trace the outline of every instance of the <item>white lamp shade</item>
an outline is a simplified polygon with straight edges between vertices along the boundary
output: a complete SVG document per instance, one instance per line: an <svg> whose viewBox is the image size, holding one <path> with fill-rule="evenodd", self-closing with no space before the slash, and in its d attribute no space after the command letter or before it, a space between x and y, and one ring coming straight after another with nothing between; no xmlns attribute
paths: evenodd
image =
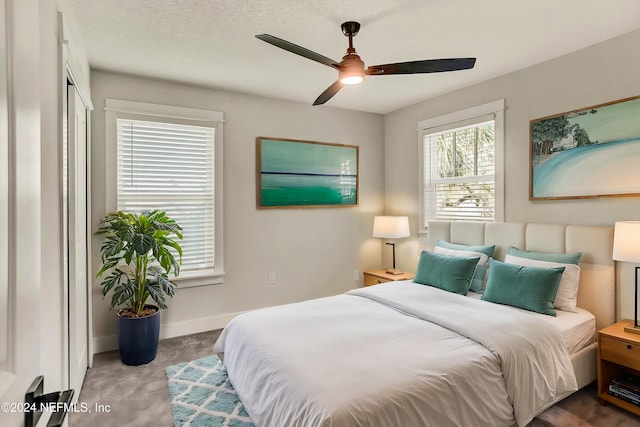
<svg viewBox="0 0 640 427"><path fill-rule="evenodd" d="M622 221L615 223L614 234L613 259L617 261L635 263L640 263L640 221Z"/></svg>
<svg viewBox="0 0 640 427"><path fill-rule="evenodd" d="M406 216L375 216L374 218L373 237L382 238L402 238L410 236L408 217Z"/></svg>

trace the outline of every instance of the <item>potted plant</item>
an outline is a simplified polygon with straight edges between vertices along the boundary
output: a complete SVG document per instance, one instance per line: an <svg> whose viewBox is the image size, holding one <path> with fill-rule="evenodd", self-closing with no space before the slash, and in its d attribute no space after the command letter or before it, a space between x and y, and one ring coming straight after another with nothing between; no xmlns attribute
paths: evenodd
<svg viewBox="0 0 640 427"><path fill-rule="evenodd" d="M182 239L181 227L163 211L155 210L138 214L119 211L110 213L100 221L96 235L105 236L101 249L102 268L97 274L97 278L108 273L101 283L103 296L112 291L111 308L118 308L118 339L121 361L128 365L138 365L148 363L155 358L158 346L160 323L159 310L166 308L166 296L173 297L175 284L169 280L169 273L178 276L182 258L182 248L173 238ZM156 305L146 304L150 297ZM177 260L171 249L179 256Z"/></svg>

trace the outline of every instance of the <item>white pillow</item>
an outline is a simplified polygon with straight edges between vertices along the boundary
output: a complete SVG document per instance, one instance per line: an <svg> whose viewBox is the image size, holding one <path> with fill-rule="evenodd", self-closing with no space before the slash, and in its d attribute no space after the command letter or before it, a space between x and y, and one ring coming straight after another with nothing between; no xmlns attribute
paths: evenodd
<svg viewBox="0 0 640 427"><path fill-rule="evenodd" d="M536 260L525 258L507 254L505 258L505 263L526 266L540 267L545 268L566 267L562 274L560 283L554 303L554 308L565 311L572 312L577 312L576 308L577 304L577 295L579 286L580 268L578 265Z"/></svg>
<svg viewBox="0 0 640 427"><path fill-rule="evenodd" d="M439 246L435 246L433 252L438 254L452 256L456 256L464 258L471 258L480 257L480 260L478 261L478 265L488 265L488 261L489 257L483 253L472 251L461 250L446 248Z"/></svg>

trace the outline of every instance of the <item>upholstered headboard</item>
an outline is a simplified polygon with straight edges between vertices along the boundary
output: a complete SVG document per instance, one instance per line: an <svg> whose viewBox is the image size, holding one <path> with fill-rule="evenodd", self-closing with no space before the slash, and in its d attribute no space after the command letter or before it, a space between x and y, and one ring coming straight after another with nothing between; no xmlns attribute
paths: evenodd
<svg viewBox="0 0 640 427"><path fill-rule="evenodd" d="M493 222L493 223L453 221L429 221L428 226L428 248L432 250L437 240L470 245L495 244L496 249L493 257L503 261L509 245L528 250L558 253L582 252L580 282L578 294L578 305L594 314L598 330L615 322L615 265L612 259L613 241L613 227L554 224Z"/></svg>

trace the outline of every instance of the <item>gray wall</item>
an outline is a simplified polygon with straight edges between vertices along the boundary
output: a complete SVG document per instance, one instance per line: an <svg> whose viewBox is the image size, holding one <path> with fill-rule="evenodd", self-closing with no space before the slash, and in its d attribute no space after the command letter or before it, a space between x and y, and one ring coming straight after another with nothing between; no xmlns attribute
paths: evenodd
<svg viewBox="0 0 640 427"><path fill-rule="evenodd" d="M640 80L636 77L640 64L640 31L635 31L589 48L382 116L258 97L99 71L92 72L91 87L95 110L92 117L93 227L106 212L104 157L104 98L112 98L216 110L225 112L225 256L227 276L224 285L180 289L163 316L163 336L172 336L221 326L235 313L250 309L339 293L361 284L353 280L353 271L389 264L390 253L377 239L370 239L373 216L379 214L410 215L412 238L397 242L398 268L414 271L418 258L418 141L416 128L419 121L500 99L506 99L505 126L505 221L612 225L616 220L638 219L640 200L636 198L610 198L560 201L528 201L529 120L640 94ZM360 145L360 207L347 209L255 210L255 140L256 136L271 136ZM115 314L110 312L95 283L93 289L93 329L97 352L115 347ZM618 292L619 317L628 317L632 310L627 282L632 283L631 269L624 265L617 280L625 285ZM269 270L277 273L278 282L274 287L266 284Z"/></svg>
<svg viewBox="0 0 640 427"><path fill-rule="evenodd" d="M419 121L500 99L506 99L505 123L505 221L610 225L619 220L640 218L640 199L636 197L545 201L532 201L528 200L529 176L529 120L628 97L640 95L640 80L637 73L640 68L640 30L630 33L561 57L385 115L385 206L387 213L410 215L413 237L418 230L418 139L416 129ZM633 315L632 294L628 293L634 278L624 271L626 267L621 269L620 283L625 285L618 294L619 314L628 317ZM417 263L419 246L418 239L414 237L403 242L398 248L401 269L414 269Z"/></svg>
<svg viewBox="0 0 640 427"><path fill-rule="evenodd" d="M233 314L250 309L336 294L361 285L361 279L354 281L354 270L380 267L381 240L370 238L374 215L382 214L384 201L383 116L379 115L271 99L94 70L91 76L91 92L95 110L92 115L92 225L94 229L109 205L105 199L105 98L110 98L213 110L224 112L224 198L225 268L227 275L224 284L180 289L169 303L169 309L162 313L162 336L173 336L222 327ZM290 209L257 210L255 188L255 142L257 135L359 145L360 167L360 205L354 208ZM97 352L115 348L116 319L96 282L93 286L93 333ZM94 238L94 272L99 265L99 241ZM276 285L266 285L269 271L277 272Z"/></svg>

